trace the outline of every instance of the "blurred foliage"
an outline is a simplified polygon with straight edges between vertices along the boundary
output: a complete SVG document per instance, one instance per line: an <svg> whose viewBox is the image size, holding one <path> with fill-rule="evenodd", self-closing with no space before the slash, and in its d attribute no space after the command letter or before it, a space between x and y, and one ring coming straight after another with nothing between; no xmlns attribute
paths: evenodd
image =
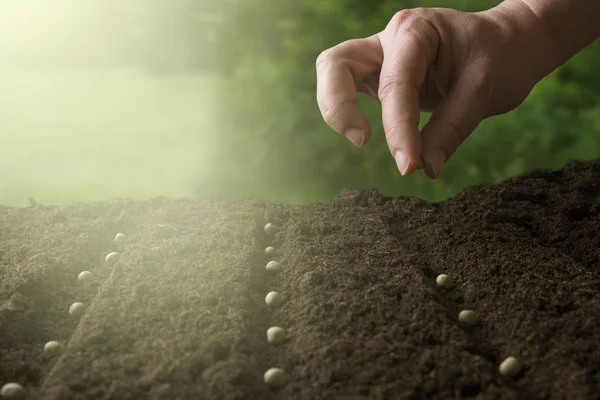
<svg viewBox="0 0 600 400"><path fill-rule="evenodd" d="M212 183L206 181L202 190L213 191L228 182L227 194L236 196L269 194L273 198L296 202L327 201L345 187L357 188L374 187L386 194L418 196L433 201L444 199L469 186L495 182L532 169L561 167L567 160L599 158L598 135L600 131L600 43L593 44L541 82L523 105L513 112L485 120L446 165L438 181L430 181L419 173L407 178L400 177L387 147L382 130L379 104L369 98L361 98L359 103L373 125L373 138L364 149L356 149L324 124L318 111L315 98L315 60L320 52L347 39L367 36L383 29L395 12L408 7L449 7L465 11L481 11L497 5L499 1L482 0L418 1L305 0L301 1L238 1L226 8L217 45L224 50L221 61L214 64L223 66L227 77L222 88L222 119L225 124L222 153L219 158L234 159L230 167L216 174ZM422 114L422 123L429 115Z"/></svg>
<svg viewBox="0 0 600 400"><path fill-rule="evenodd" d="M83 63L101 58L121 64L142 66L156 78L201 74L211 77L218 90L210 110L221 126L211 137L210 155L199 150L205 165L214 165L214 173L197 181L197 195L216 195L232 198L256 196L297 203L328 201L342 189L374 187L385 194L417 196L432 201L444 199L469 186L495 182L536 168L558 168L570 159L591 159L600 157L600 42L596 42L542 81L522 106L512 112L486 120L447 163L439 179L432 181L419 172L406 179L400 176L386 144L381 124L380 104L367 96L359 96L359 104L371 122L373 133L371 141L362 149L357 149L325 124L317 108L315 61L320 52L345 40L370 35L382 30L398 10L414 7L447 7L472 12L486 10L498 4L498 0L182 0L96 0L100 11L88 10L86 18L97 18L95 36L117 45L68 49L63 52ZM181 98L182 110L192 109L190 96ZM68 0L82 9L92 3ZM428 115L423 113L421 124L426 123ZM190 121L198 116L189 112ZM86 20L79 25L94 25Z"/></svg>

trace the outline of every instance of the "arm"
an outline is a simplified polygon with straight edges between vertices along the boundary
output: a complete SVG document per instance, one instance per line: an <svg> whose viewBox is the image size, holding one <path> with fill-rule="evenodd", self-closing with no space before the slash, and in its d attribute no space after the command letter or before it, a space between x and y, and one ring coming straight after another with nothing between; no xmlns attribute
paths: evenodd
<svg viewBox="0 0 600 400"><path fill-rule="evenodd" d="M529 24L533 21L537 22L539 27L550 43L546 58L547 62L544 66L543 76L541 78L551 72L600 37L600 0L506 0L497 7L499 11L504 12L521 21L529 19Z"/></svg>

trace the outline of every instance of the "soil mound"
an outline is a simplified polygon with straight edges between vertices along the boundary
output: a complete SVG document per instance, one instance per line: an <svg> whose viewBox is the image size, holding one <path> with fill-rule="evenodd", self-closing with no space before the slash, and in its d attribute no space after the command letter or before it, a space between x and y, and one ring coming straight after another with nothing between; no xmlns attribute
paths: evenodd
<svg viewBox="0 0 600 400"><path fill-rule="evenodd" d="M0 207L0 383L19 382L33 399L340 399L600 399L600 205L600 163L573 162L556 171L537 171L497 184L471 188L446 201L432 204L414 198L382 196L374 190L344 191L330 203L299 206L257 199L228 202L213 198L200 200L156 198L148 201L118 200L61 207L34 204L25 208ZM524 366L515 378L500 375L498 365L507 357L516 356ZM285 370L286 385L269 389L262 376L271 366ZM268 344L266 330L274 325L287 330L287 340L279 344ZM460 310L474 310L480 318L475 326L465 326L457 322ZM58 357L43 356L44 343L55 339L65 346ZM267 307L264 296L271 291L279 291L284 301L277 307ZM69 306L76 301L86 304L86 312L80 319L68 315ZM454 281L451 289L436 286L436 275L445 273ZM92 271L95 279L87 285L76 280L82 270ZM269 273L264 266L274 259L284 267L280 273ZM265 234L264 227L270 221L281 229L274 235ZM123 246L113 243L116 232L127 235ZM111 251L120 253L115 263L107 263L104 258ZM265 255L267 245L276 248L275 255Z"/></svg>

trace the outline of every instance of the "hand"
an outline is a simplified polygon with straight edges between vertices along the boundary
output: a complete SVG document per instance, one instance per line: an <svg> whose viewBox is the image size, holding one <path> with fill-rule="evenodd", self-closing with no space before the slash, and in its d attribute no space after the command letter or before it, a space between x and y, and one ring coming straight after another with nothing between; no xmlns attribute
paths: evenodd
<svg viewBox="0 0 600 400"><path fill-rule="evenodd" d="M513 2L510 8L501 5L481 13L467 13L449 9L431 8L409 9L398 12L382 32L366 38L349 40L323 52L317 59L317 101L324 120L329 126L359 147L367 143L371 135L370 124L356 104L357 91L368 94L381 102L383 125L388 146L403 176L410 175L422 162L427 176L433 180L439 175L445 163L484 118L508 112L522 103L535 85L548 71L547 63L552 50L541 23L527 6ZM420 111L433 111L431 117L420 133L418 129Z"/></svg>

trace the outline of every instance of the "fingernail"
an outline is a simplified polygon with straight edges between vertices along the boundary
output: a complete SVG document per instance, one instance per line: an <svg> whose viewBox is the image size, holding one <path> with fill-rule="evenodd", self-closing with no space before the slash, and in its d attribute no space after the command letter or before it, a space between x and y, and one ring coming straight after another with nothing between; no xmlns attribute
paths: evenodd
<svg viewBox="0 0 600 400"><path fill-rule="evenodd" d="M409 161L402 151L397 151L395 154L395 158L398 168L402 175L405 175L407 170L409 166Z"/></svg>
<svg viewBox="0 0 600 400"><path fill-rule="evenodd" d="M436 150L429 158L429 163L432 171L434 175L434 179L438 177L446 161L446 157L444 153L440 150Z"/></svg>
<svg viewBox="0 0 600 400"><path fill-rule="evenodd" d="M362 130L355 128L350 128L344 132L344 136L357 147L361 147L363 146L364 134Z"/></svg>

